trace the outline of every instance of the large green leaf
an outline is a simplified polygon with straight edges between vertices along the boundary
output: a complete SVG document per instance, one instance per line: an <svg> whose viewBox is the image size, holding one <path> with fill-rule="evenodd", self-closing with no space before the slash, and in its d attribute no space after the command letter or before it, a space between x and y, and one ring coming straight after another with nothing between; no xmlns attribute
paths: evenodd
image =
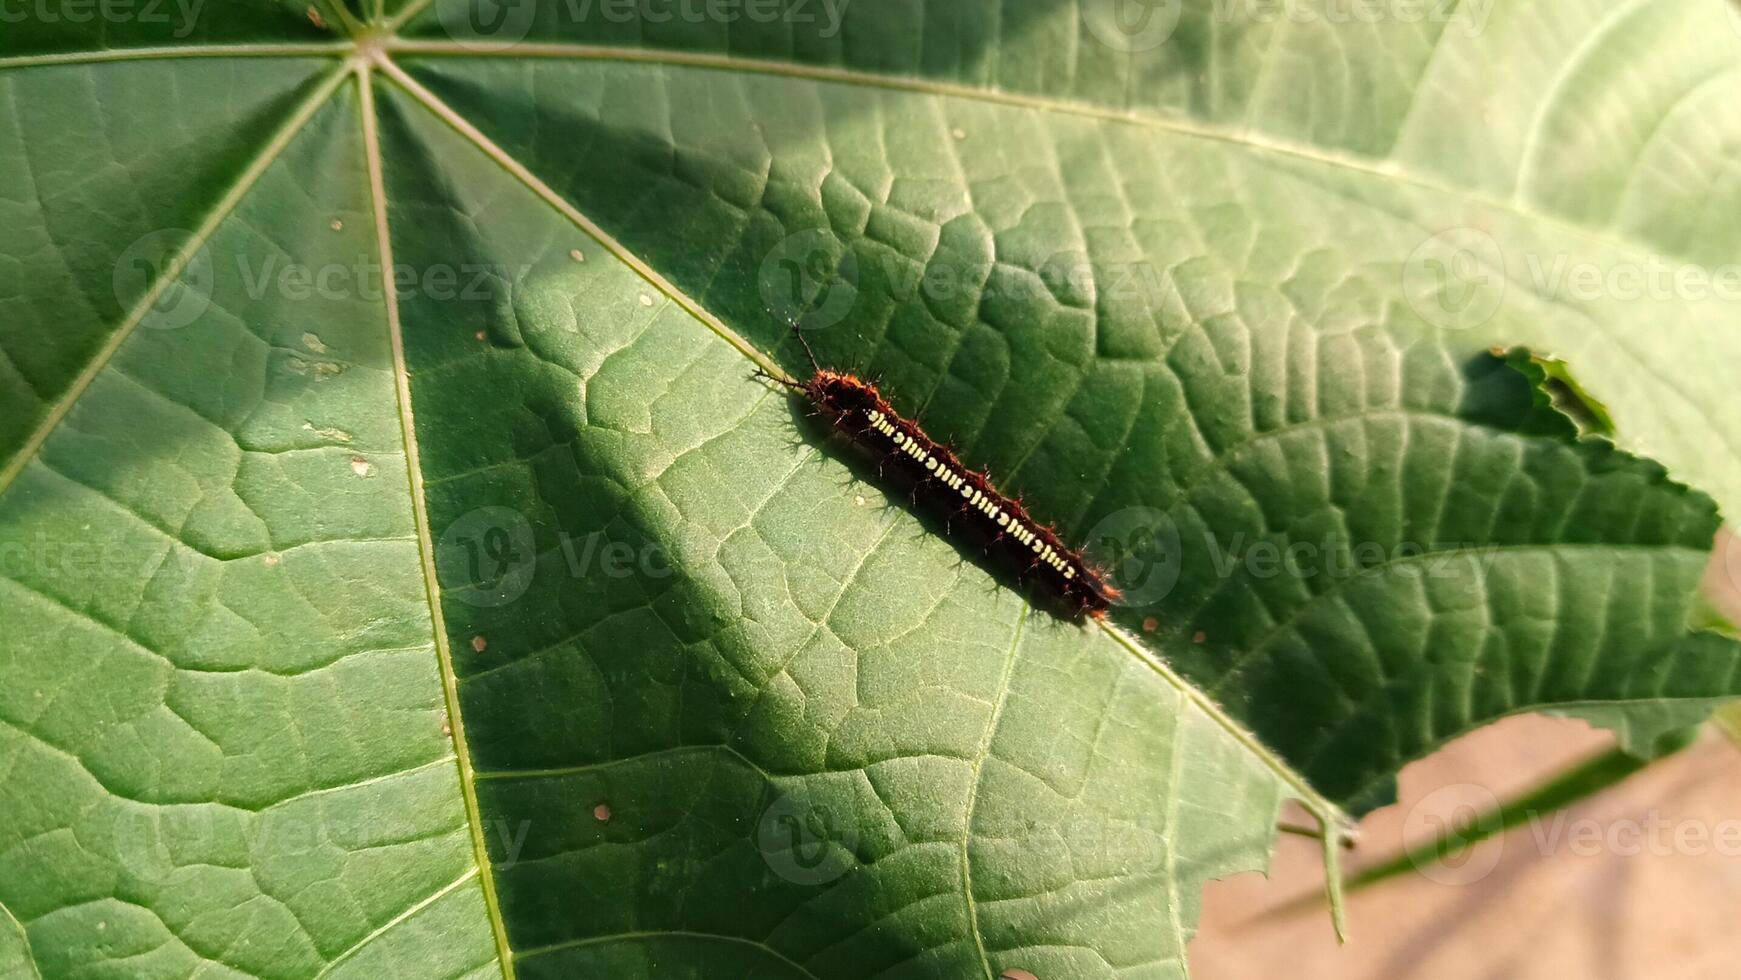
<svg viewBox="0 0 1741 980"><path fill-rule="evenodd" d="M1737 257L1726 146L1736 40L1718 3L1511 3L1376 24L1205 5L1131 21L1111 2L760 4L776 21L623 17L620 3L438 3L362 9L256 2L166 16L24 17L0 35L0 609L0 967L26 976L400 973L619 976L1180 976L1202 880L1264 863L1281 799L1298 797L1330 828L1384 799L1397 768L1455 734L1514 710L1557 710L1620 729L1638 750L1741 690L1735 643L1688 626L1720 502L1741 506L1740 404L1724 388L1736 311L1722 288L1573 289L1579 269L1723 272ZM1105 629L1044 614L751 371L808 369L782 317L801 315L821 359L874 372L892 398L1112 566L1130 596ZM1487 355L1493 343L1551 353L1603 409L1621 446L1576 436L1529 357Z"/></svg>

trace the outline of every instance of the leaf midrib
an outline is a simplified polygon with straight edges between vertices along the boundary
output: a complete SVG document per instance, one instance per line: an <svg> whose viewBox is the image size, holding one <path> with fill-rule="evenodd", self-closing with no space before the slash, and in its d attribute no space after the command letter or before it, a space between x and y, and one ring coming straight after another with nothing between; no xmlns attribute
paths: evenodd
<svg viewBox="0 0 1741 980"><path fill-rule="evenodd" d="M396 299L387 198L372 75L373 61L360 58L352 66L359 90L359 111L377 251L382 277L382 297L390 343L396 400L404 447L410 500L418 542L418 552L441 681L444 709L455 756L474 858L503 980L515 980L515 963L489 857L471 757L458 696L458 687L435 562L434 542L426 504L399 305Z"/></svg>

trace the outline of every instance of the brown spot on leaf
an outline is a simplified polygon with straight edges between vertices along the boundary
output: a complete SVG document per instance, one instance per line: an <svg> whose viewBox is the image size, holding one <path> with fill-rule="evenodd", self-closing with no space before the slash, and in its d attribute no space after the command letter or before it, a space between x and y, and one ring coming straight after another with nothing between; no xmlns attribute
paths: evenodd
<svg viewBox="0 0 1741 980"><path fill-rule="evenodd" d="M1192 641L1195 644L1201 644L1205 642L1207 638L1206 633L1200 629L1193 634Z"/></svg>
<svg viewBox="0 0 1741 980"><path fill-rule="evenodd" d="M474 635L471 640L471 646L474 651L481 653L487 648L488 644L486 638L481 635Z"/></svg>
<svg viewBox="0 0 1741 980"><path fill-rule="evenodd" d="M1155 617L1151 616L1145 618L1142 623L1142 628L1144 632L1152 633L1159 627L1159 620Z"/></svg>
<svg viewBox="0 0 1741 980"><path fill-rule="evenodd" d="M612 816L612 808L606 803L601 802L594 807L593 812L594 818L600 822L608 822Z"/></svg>
<svg viewBox="0 0 1741 980"><path fill-rule="evenodd" d="M356 475L360 477L367 477L371 475L372 471L372 463L364 457L360 456L353 456L350 462L351 468Z"/></svg>
<svg viewBox="0 0 1741 980"><path fill-rule="evenodd" d="M285 364L286 370L299 375L313 375L317 381L326 379L337 375L343 372L344 367L338 363L327 361L311 361L298 357L293 356L286 359Z"/></svg>

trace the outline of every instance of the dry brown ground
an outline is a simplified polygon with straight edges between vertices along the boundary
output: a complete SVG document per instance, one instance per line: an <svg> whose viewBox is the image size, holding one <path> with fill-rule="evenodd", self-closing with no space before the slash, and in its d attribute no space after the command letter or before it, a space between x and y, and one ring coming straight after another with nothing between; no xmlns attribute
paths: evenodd
<svg viewBox="0 0 1741 980"><path fill-rule="evenodd" d="M1554 818L1525 824L1473 850L1451 871L1398 877L1350 897L1350 943L1338 947L1322 907L1285 915L1265 914L1323 886L1317 841L1282 834L1269 879L1251 873L1211 884L1189 962L1195 980L1268 980L1275 977L1350 980L1730 980L1741 976L1741 748L1711 730L1697 743ZM1367 817L1352 869L1397 853L1403 839L1422 840L1434 815L1445 815L1456 802L1512 795L1613 744L1610 737L1575 721L1526 715L1476 732L1402 771L1399 803ZM1728 573L1712 584L1736 594Z"/></svg>

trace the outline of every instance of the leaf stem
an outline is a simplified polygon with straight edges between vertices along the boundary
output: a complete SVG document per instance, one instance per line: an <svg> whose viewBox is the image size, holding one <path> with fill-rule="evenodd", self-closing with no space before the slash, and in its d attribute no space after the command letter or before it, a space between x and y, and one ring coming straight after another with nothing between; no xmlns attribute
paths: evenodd
<svg viewBox="0 0 1741 980"><path fill-rule="evenodd" d="M1325 895L1330 908L1332 925L1339 943L1347 943L1348 931L1343 880L1340 862L1341 836L1325 823L1321 837L1321 843L1325 872Z"/></svg>

